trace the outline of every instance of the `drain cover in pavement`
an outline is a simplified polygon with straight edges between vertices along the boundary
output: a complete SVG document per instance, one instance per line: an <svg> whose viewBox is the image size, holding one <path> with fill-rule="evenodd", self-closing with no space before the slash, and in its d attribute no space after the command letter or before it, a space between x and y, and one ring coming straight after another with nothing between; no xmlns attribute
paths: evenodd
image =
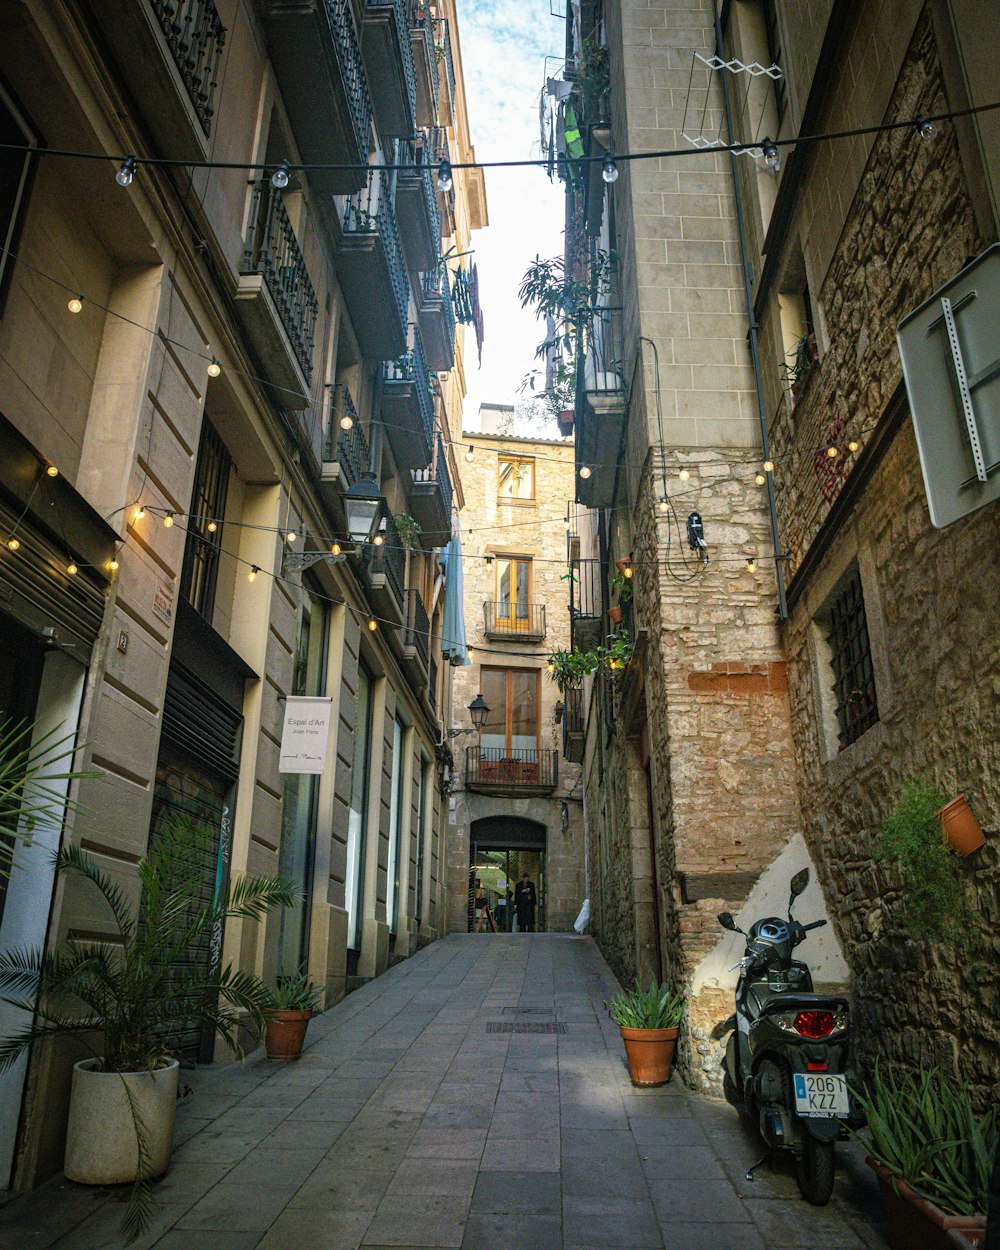
<svg viewBox="0 0 1000 1250"><path fill-rule="evenodd" d="M565 1034L567 1031L566 1024L559 1022L496 1021L486 1023L486 1032L497 1034Z"/></svg>

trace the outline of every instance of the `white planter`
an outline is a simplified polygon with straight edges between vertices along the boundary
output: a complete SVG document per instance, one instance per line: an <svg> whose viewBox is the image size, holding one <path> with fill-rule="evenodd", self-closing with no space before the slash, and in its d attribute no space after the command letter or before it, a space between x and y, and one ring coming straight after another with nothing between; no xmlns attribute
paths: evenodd
<svg viewBox="0 0 1000 1250"><path fill-rule="evenodd" d="M130 1183L136 1179L138 1168L138 1151L133 1113L126 1090L127 1085L144 1131L149 1176L156 1177L166 1172L170 1163L180 1062L175 1059L155 1071L124 1074L94 1071L98 1059L86 1059L74 1065L64 1168L67 1179L86 1184L99 1185Z"/></svg>

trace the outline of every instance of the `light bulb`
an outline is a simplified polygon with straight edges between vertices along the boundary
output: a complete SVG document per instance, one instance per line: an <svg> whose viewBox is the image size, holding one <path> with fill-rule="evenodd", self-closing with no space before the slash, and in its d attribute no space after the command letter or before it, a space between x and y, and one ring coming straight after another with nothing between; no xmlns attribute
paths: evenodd
<svg viewBox="0 0 1000 1250"><path fill-rule="evenodd" d="M474 648L471 646L467 646L467 655L471 658L474 652Z"/></svg>
<svg viewBox="0 0 1000 1250"><path fill-rule="evenodd" d="M139 505L139 507L135 511L133 515L133 520L139 520L143 519L146 514L146 511L143 505Z"/></svg>
<svg viewBox="0 0 1000 1250"><path fill-rule="evenodd" d="M474 453L475 449L474 446L469 446L465 454L465 460L468 462L472 462L474 458Z"/></svg>
<svg viewBox="0 0 1000 1250"><path fill-rule="evenodd" d="M761 148L767 166L777 172L780 168L780 154L776 145L770 138L765 138L762 143Z"/></svg>
<svg viewBox="0 0 1000 1250"><path fill-rule="evenodd" d="M602 168L602 177L606 184L613 184L619 178L619 171L613 156L609 153L604 160Z"/></svg>
<svg viewBox="0 0 1000 1250"><path fill-rule="evenodd" d="M207 524L206 528L209 533L213 533L217 531L217 522L211 519Z"/></svg>
<svg viewBox="0 0 1000 1250"><path fill-rule="evenodd" d="M247 575L248 582L253 583L258 575L259 569L257 565L253 565Z"/></svg>
<svg viewBox="0 0 1000 1250"><path fill-rule="evenodd" d="M286 540L289 544L293 544L297 538L297 533L293 530L286 533Z"/></svg>
<svg viewBox="0 0 1000 1250"><path fill-rule="evenodd" d="M68 302L67 308L71 313L76 314L82 311L83 303L83 296L73 296Z"/></svg>
<svg viewBox="0 0 1000 1250"><path fill-rule="evenodd" d="M579 476L583 479L588 479L591 475L591 470L589 466L585 465L580 468L579 472Z"/></svg>
<svg viewBox="0 0 1000 1250"><path fill-rule="evenodd" d="M124 160L121 166L115 176L117 184L124 188L129 186L132 182L137 168L137 160L135 156L130 154Z"/></svg>
<svg viewBox="0 0 1000 1250"><path fill-rule="evenodd" d="M174 514L168 510L163 519L164 528L169 528L173 526L174 522Z"/></svg>
<svg viewBox="0 0 1000 1250"><path fill-rule="evenodd" d="M747 557L746 563L747 571L752 574L756 571L757 563L755 557Z"/></svg>
<svg viewBox="0 0 1000 1250"><path fill-rule="evenodd" d="M334 542L331 547L331 555L340 555L342 550L341 545L338 543Z"/></svg>
<svg viewBox="0 0 1000 1250"><path fill-rule="evenodd" d="M690 476L689 470L683 467L679 472L679 476L680 480L685 481L689 480Z"/></svg>
<svg viewBox="0 0 1000 1250"><path fill-rule="evenodd" d="M288 186L290 170L289 164L287 160L282 160L274 171L271 176L271 184L274 189L279 190L283 190Z"/></svg>
<svg viewBox="0 0 1000 1250"><path fill-rule="evenodd" d="M659 506L661 513L667 513L669 506L667 499L665 497L660 500Z"/></svg>
<svg viewBox="0 0 1000 1250"><path fill-rule="evenodd" d="M368 629L372 632L376 632L378 628L378 623L374 617L369 618L368 625Z"/></svg>
<svg viewBox="0 0 1000 1250"><path fill-rule="evenodd" d="M755 484L759 487L764 486L766 482L766 478L764 474L759 471L755 476Z"/></svg>
<svg viewBox="0 0 1000 1250"><path fill-rule="evenodd" d="M109 570L113 572L119 570L119 562L116 558L112 558L108 563Z"/></svg>
<svg viewBox="0 0 1000 1250"><path fill-rule="evenodd" d="M7 548L12 551L17 551L21 545L20 540L13 536L11 536L7 539L6 544Z"/></svg>
<svg viewBox="0 0 1000 1250"><path fill-rule="evenodd" d="M555 665L550 662L547 666L547 670L551 675L555 670Z"/></svg>
<svg viewBox="0 0 1000 1250"><path fill-rule="evenodd" d="M633 569L630 563L622 570L625 579L631 579L633 576Z"/></svg>
<svg viewBox="0 0 1000 1250"><path fill-rule="evenodd" d="M207 367L207 374L214 379L220 376L222 370L220 364L214 356Z"/></svg>
<svg viewBox="0 0 1000 1250"><path fill-rule="evenodd" d="M829 458L833 459L837 457L839 453L839 450L836 446L832 445L827 448L826 454Z"/></svg>
<svg viewBox="0 0 1000 1250"><path fill-rule="evenodd" d="M848 447L849 451L853 453L858 451L859 447L859 442L853 439L848 442Z"/></svg>
<svg viewBox="0 0 1000 1250"><path fill-rule="evenodd" d="M76 575L78 572L78 566L74 562L70 562L66 568L66 572L70 575Z"/></svg>
<svg viewBox="0 0 1000 1250"><path fill-rule="evenodd" d="M773 472L774 466L773 461L767 459L763 464L763 468L766 473L770 473Z"/></svg>
<svg viewBox="0 0 1000 1250"><path fill-rule="evenodd" d="M49 477L54 478L58 476L59 472L58 468L54 465L48 465L46 469L46 473Z"/></svg>
<svg viewBox="0 0 1000 1250"><path fill-rule="evenodd" d="M446 194L452 190L453 186L453 173L451 163L446 157L440 163L437 176L437 186L439 191Z"/></svg>
<svg viewBox="0 0 1000 1250"><path fill-rule="evenodd" d="M342 430L347 431L351 429L354 423L352 417L346 413L341 417L339 425Z"/></svg>
<svg viewBox="0 0 1000 1250"><path fill-rule="evenodd" d="M920 137L926 140L933 138L936 133L936 128L934 124L924 117L919 116L914 120L914 124Z"/></svg>
<svg viewBox="0 0 1000 1250"><path fill-rule="evenodd" d="M382 534L377 534L373 539L373 545L377 547L381 547L384 543L384 538Z"/></svg>

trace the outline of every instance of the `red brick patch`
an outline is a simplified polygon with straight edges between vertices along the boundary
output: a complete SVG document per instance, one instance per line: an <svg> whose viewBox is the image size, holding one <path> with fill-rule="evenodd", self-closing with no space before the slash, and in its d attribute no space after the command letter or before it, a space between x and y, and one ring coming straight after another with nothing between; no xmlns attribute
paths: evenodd
<svg viewBox="0 0 1000 1250"><path fill-rule="evenodd" d="M783 660L764 664L749 664L738 661L712 663L711 670L696 670L689 672L687 679L688 690L699 693L728 693L741 695L764 694L785 695L788 689L786 665Z"/></svg>

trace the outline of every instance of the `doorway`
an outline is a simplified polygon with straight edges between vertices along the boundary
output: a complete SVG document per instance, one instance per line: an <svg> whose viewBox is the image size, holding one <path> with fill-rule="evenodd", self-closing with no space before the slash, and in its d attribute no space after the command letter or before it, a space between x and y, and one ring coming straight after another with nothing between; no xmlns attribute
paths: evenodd
<svg viewBox="0 0 1000 1250"><path fill-rule="evenodd" d="M535 887L537 902L534 917L534 931L543 932L546 926L546 826L526 818L497 816L474 820L471 827L468 908L468 931L508 933L519 931L514 901L517 882L526 874Z"/></svg>

